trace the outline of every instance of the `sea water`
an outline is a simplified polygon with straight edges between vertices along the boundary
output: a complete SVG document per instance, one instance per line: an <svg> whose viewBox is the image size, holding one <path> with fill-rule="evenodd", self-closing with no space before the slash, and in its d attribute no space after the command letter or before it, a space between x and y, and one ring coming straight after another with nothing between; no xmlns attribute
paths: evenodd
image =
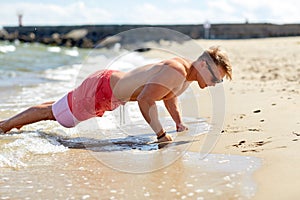
<svg viewBox="0 0 300 200"><path fill-rule="evenodd" d="M163 123L167 130L175 139L173 146L161 149L155 142L155 136L140 114L138 107L135 103L129 103L113 112L108 112L100 119L95 119L82 123L76 129L67 129L59 126L57 122L45 121L26 126L19 130L14 129L7 135L0 135L0 198L29 198L39 197L50 198L55 189L58 198L83 199L96 198L98 193L107 199L122 198L132 199L151 198L159 197L163 189L166 197L178 199L203 199L207 197L221 198L223 194L230 193L229 197L233 199L250 198L255 192L255 185L251 178L251 174L259 165L259 160L248 157L211 155L205 160L198 160L198 154L186 152L196 135L207 133L211 126L203 119L198 117L184 116L184 120L191 125L189 133L183 136L174 131L174 124L163 108L163 104L159 101L158 108ZM108 68L126 71L142 65L158 61L156 58L147 58L136 52L127 52L120 49L120 45L110 49L97 49L91 50L50 46L36 44L0 42L0 120L5 119L33 105L49 101L55 101L77 85L88 75L97 70ZM130 182L131 187L142 187L138 190L131 190L124 184L124 180L140 180L140 182ZM193 92L189 90L181 98L192 103ZM78 176L71 172L79 170L85 183L77 182ZM43 175L51 173L55 178L49 182ZM164 176L169 173L172 179L160 180L161 175ZM181 177L179 182L174 182L173 176ZM89 161L78 164L76 159ZM176 173L181 171L185 174L186 178ZM171 173L164 169L172 170L172 165L175 171ZM207 182L199 181L203 179L211 179ZM180 164L172 164L180 159ZM36 188L36 193L32 193L32 188ZM72 189L58 190L62 187ZM114 178L102 174L111 174ZM137 175L141 172L148 175ZM155 180L147 182L150 178ZM158 183L153 185L153 181Z"/></svg>

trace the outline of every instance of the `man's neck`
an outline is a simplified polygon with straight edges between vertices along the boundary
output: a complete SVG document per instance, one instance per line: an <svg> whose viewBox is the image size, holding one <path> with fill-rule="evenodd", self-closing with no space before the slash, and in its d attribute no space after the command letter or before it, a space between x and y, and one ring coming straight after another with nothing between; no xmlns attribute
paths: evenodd
<svg viewBox="0 0 300 200"><path fill-rule="evenodd" d="M191 63L189 67L186 79L188 81L196 81L197 79L197 71L194 66L193 64L195 63Z"/></svg>

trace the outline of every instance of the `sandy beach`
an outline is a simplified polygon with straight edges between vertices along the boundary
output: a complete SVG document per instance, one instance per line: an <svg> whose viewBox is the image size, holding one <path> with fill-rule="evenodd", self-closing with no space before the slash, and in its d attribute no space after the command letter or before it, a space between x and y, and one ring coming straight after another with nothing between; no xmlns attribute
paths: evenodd
<svg viewBox="0 0 300 200"><path fill-rule="evenodd" d="M61 128L56 122L43 122L24 127L20 133L1 137L1 144L0 193L0 199L168 199L292 199L299 199L300 171L299 173L300 162L298 153L300 149L300 94L300 60L298 54L300 50L300 37L278 38L239 40L196 40L197 45L204 49L214 45L220 45L228 54L233 66L233 80L223 82L225 98L225 113L222 132L209 156L202 160L197 159L206 134L197 136L174 134L177 138L173 146L161 149L155 144L149 146L147 142L155 140L155 136L145 127L134 124L128 128L129 136L120 140L112 140L106 135L85 131L86 124L74 131ZM212 101L208 90L197 90L200 96L197 100L199 112L195 112L192 97L182 102L186 110L184 117L196 117L196 122L191 122L190 127L203 125L202 131L206 129L206 122L211 123ZM16 98L11 94L6 92L6 98L0 98L3 107L0 113L1 118L9 117L21 109L11 109L15 103L14 99L21 99L27 97L21 93ZM184 44L170 44L176 49L184 49L185 53L191 57L199 54L197 47L185 48ZM153 58L165 58L169 56L150 51L142 55ZM28 91L36 89L40 92L39 86L31 86ZM48 88L49 96L58 95ZM5 101L9 109L3 106ZM138 135L130 136L134 131ZM147 134L140 134L142 129ZM54 87L54 81L49 87ZM92 146L88 151L86 146ZM110 135L111 130L107 129Z"/></svg>
<svg viewBox="0 0 300 200"><path fill-rule="evenodd" d="M255 179L258 185L258 189L256 194L252 199L299 199L300 194L298 187L300 184L300 161L298 153L300 150L300 114L299 110L300 106L300 61L298 53L300 50L300 37L292 37L290 38L277 38L221 41L198 41L202 46L206 47L217 44L225 48L232 60L233 68L233 81L224 83L226 98L226 113L224 125L224 132L221 136L213 152L216 153L241 155L246 156L254 156L262 159L262 167L255 174Z"/></svg>

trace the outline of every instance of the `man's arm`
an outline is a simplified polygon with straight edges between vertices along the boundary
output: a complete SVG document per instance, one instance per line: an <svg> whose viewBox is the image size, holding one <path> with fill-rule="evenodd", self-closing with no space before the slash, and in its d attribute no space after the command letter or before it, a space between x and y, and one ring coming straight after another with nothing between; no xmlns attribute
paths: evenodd
<svg viewBox="0 0 300 200"><path fill-rule="evenodd" d="M172 118L176 124L176 130L179 132L189 129L183 124L182 120L178 104L178 99L175 95L175 97L167 100L164 100L165 107L166 107Z"/></svg>
<svg viewBox="0 0 300 200"><path fill-rule="evenodd" d="M159 84L149 83L144 88L140 95L139 95L137 99L140 110L144 118L156 134L158 136L162 135L165 132L158 118L158 114L157 107L155 101L159 100L162 96L167 94L168 90Z"/></svg>
<svg viewBox="0 0 300 200"><path fill-rule="evenodd" d="M138 94L137 100L142 114L145 119L159 138L165 131L162 126L158 118L157 107L155 101L163 100L166 96L172 92L172 90L182 84L183 80L183 77L178 71L166 66L166 67L148 81L139 95Z"/></svg>

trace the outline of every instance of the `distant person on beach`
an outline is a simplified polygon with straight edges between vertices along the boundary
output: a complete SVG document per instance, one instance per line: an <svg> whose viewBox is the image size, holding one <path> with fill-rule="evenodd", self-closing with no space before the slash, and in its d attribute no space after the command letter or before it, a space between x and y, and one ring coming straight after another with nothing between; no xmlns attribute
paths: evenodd
<svg viewBox="0 0 300 200"><path fill-rule="evenodd" d="M0 122L0 132L5 133L14 128L20 128L25 125L44 120L55 120L64 127L74 127L82 121L95 117L101 117L105 111L110 111L129 101L137 101L141 112L144 118L150 126L157 136L158 142L172 141L172 137L166 133L159 120L155 101L163 100L165 106L174 121L176 125L176 130L179 132L189 129L183 123L181 115L179 110L177 97L185 91L192 81L197 81L200 88L202 89L222 82L224 77L231 80L232 76L232 68L226 53L218 47L212 47L202 53L199 58L194 61L190 61L184 58L177 57L172 59L165 60L161 62L140 67L128 72L124 72L113 70L104 70L98 71L86 78L81 85L68 93L56 102L49 102L34 106L6 120Z"/></svg>

